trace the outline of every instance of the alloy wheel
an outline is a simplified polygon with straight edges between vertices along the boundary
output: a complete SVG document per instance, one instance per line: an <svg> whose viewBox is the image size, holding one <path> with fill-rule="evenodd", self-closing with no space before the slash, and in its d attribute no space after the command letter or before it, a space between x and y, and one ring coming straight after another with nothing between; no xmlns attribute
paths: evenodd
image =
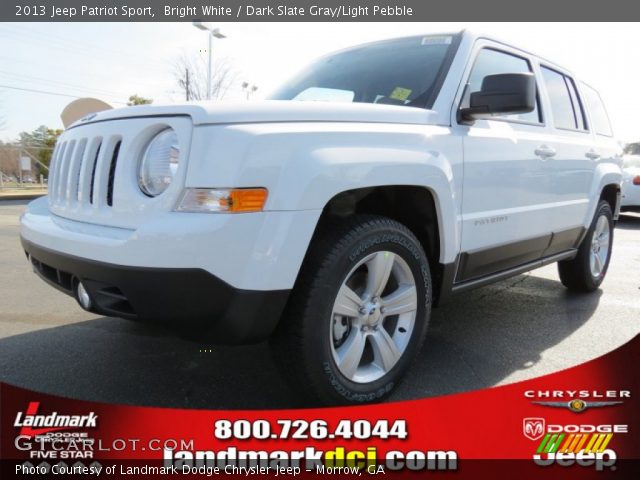
<svg viewBox="0 0 640 480"><path fill-rule="evenodd" d="M378 251L367 256L358 262L345 278L338 292L331 315L330 341L333 358L338 369L347 379L357 383L369 383L381 378L395 366L405 351L411 338L415 323L418 304L417 291L414 276L407 262L399 255L389 251Z"/></svg>

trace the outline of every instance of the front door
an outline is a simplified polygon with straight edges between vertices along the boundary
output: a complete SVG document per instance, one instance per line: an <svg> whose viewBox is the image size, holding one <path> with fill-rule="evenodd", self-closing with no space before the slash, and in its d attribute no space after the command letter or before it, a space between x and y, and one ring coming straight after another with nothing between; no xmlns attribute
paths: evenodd
<svg viewBox="0 0 640 480"><path fill-rule="evenodd" d="M549 220L553 207L550 172L548 164L554 153L548 144L549 135L538 100L536 109L530 113L497 117L487 120L478 120L468 126L464 139L464 174L461 222L462 226L461 254L456 277L457 282L470 280L509 269L539 259L549 244L554 226ZM483 78L491 74L534 72L530 58L490 44L479 49L469 75L462 105L468 101L469 93L480 90Z"/></svg>

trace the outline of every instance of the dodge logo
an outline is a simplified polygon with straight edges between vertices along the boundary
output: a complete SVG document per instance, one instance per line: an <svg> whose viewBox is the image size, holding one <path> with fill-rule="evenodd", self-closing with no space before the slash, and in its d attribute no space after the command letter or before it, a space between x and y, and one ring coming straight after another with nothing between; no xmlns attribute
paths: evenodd
<svg viewBox="0 0 640 480"><path fill-rule="evenodd" d="M545 431L545 418L523 418L523 433L525 437L531 440L536 440L540 438L544 435Z"/></svg>

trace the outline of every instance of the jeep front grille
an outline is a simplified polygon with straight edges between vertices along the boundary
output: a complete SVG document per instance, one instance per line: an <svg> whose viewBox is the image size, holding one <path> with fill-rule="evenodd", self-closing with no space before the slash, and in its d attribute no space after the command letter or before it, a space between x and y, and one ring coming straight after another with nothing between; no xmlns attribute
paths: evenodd
<svg viewBox="0 0 640 480"><path fill-rule="evenodd" d="M51 162L51 171L49 179L49 193L51 205L56 206L72 207L85 205L108 206L113 206L113 194L115 170L122 140L118 135L104 139L100 137L75 139L59 142L54 151Z"/></svg>
<svg viewBox="0 0 640 480"><path fill-rule="evenodd" d="M192 128L191 118L183 116L157 118L149 117L116 119L77 125L66 130L60 137L52 155L49 177L49 208L54 216L86 223L134 230L154 216L172 211L182 191L186 172ZM168 127L172 128L178 135L181 146L179 168L171 185L163 194L150 198L142 192L138 180L139 161L150 140L158 133Z"/></svg>

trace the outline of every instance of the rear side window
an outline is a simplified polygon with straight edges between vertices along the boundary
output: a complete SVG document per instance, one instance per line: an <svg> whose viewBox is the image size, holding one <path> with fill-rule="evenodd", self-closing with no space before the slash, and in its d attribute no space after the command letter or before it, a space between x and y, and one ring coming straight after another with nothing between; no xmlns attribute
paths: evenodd
<svg viewBox="0 0 640 480"><path fill-rule="evenodd" d="M587 128L584 111L574 83L571 78L556 71L545 67L541 67L543 79L549 96L554 122L555 128L585 131Z"/></svg>
<svg viewBox="0 0 640 480"><path fill-rule="evenodd" d="M592 125L593 129L597 134L607 136L612 136L613 134L608 115L600 96L595 90L588 86L583 84L583 90L585 98L591 117Z"/></svg>
<svg viewBox="0 0 640 480"><path fill-rule="evenodd" d="M482 83L484 78L489 75L508 73L531 73L532 71L530 64L526 59L504 52L488 48L484 48L478 53L469 78L464 99L462 103L463 108L469 105L470 94L481 89ZM497 116L493 118L498 118L521 121L531 123L541 123L541 117L537 101L536 107L532 112L520 114Z"/></svg>

